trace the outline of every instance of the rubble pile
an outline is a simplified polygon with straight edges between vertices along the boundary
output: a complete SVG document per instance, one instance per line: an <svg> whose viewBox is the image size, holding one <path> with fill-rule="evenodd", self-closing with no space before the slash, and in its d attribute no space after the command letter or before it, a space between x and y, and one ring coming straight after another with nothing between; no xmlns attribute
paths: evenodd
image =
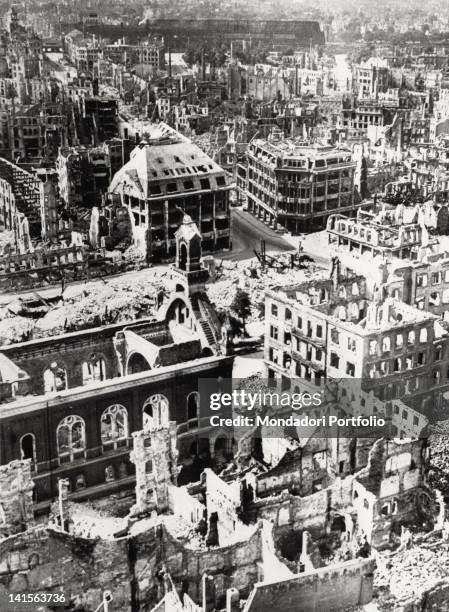
<svg viewBox="0 0 449 612"><path fill-rule="evenodd" d="M35 325L35 320L20 316L14 316L12 317L6 317L0 321L0 346L12 344L13 343L25 341L29 339Z"/></svg>
<svg viewBox="0 0 449 612"><path fill-rule="evenodd" d="M78 503L70 502L67 508L69 516L68 521L68 528L69 532L79 537L88 538L114 539L116 533L124 530L127 526L127 520L123 518L119 518L112 516L105 512L99 511L87 502L82 504Z"/></svg>
<svg viewBox="0 0 449 612"><path fill-rule="evenodd" d="M204 538L198 531L197 527L191 523L188 522L179 515L169 515L164 517L164 521L165 525L171 534L173 536L180 541L183 542L186 547L197 550L207 550L208 548Z"/></svg>
<svg viewBox="0 0 449 612"><path fill-rule="evenodd" d="M445 498L446 504L449 500L449 474L447 470L449 463L449 421L441 421L430 427L431 433L429 438L429 442L431 450L431 456L430 460L431 468L428 477L432 488L440 490Z"/></svg>
<svg viewBox="0 0 449 612"><path fill-rule="evenodd" d="M148 317L156 314L158 305L157 301L159 292L164 290L164 278L167 274L166 270L152 269L146 271L144 276L127 280L126 277L102 284L95 282L68 288L64 293L62 303L38 321L33 331L34 338L44 337L61 333L79 330L91 327Z"/></svg>
<svg viewBox="0 0 449 612"><path fill-rule="evenodd" d="M377 560L377 567L374 578L374 587L378 597L378 608L383 611L404 609L398 605L414 601L419 601L427 591L435 587L439 582L449 580L449 544L441 539L438 533L418 542L415 536L415 543L391 555L387 553L381 553Z"/></svg>
<svg viewBox="0 0 449 612"><path fill-rule="evenodd" d="M17 342L85 329L91 327L150 317L156 314L160 292L167 294L166 282L169 272L167 266L142 270L137 276L119 278L106 282L95 281L67 287L61 297L61 301L40 319L15 316L10 304L2 310L0 333L0 346ZM264 292L272 286L287 286L323 276L323 272L316 272L312 263L305 269L292 269L288 267L290 260L290 254L281 254L277 255L278 269L266 267L264 271L261 264L257 258L241 262L225 260L217 263L218 269L217 281L207 284L207 291L211 300L218 308L229 309L238 287L249 293L253 305L251 315L247 323L263 321Z"/></svg>
<svg viewBox="0 0 449 612"><path fill-rule="evenodd" d="M314 264L308 264L308 268L300 269L293 269L289 267L290 261L290 254L275 254L278 264L277 268L266 267L264 271L260 262L257 258L244 261L232 261L224 260L218 264L216 281L207 285L207 291L211 300L218 308L229 309L238 287L250 294L253 307L248 323L254 322L263 319L264 292L268 289L275 286L289 286L316 278L322 278L324 271L316 272ZM283 264L287 267L282 269Z"/></svg>

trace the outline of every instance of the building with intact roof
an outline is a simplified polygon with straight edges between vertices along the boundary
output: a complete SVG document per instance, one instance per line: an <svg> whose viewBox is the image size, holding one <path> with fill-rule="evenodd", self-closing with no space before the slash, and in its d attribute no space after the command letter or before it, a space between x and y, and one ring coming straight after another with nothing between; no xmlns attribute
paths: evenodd
<svg viewBox="0 0 449 612"><path fill-rule="evenodd" d="M203 250L208 252L230 248L230 236L229 181L224 170L196 145L161 122L158 126L148 126L149 132L144 134L138 146L132 151L130 161L115 174L109 188L110 199L128 208L131 219L134 242L144 251L148 260L156 261L174 257L176 244L175 233L184 213L189 214L197 224L202 236Z"/></svg>
<svg viewBox="0 0 449 612"><path fill-rule="evenodd" d="M249 210L277 229L278 224L294 234L324 229L329 214L339 211L349 215L353 215L357 207L355 200L354 177L356 166L350 151L333 147L307 143L298 139L274 139L267 140L255 140L249 145L247 153L246 184L245 194L247 198Z"/></svg>

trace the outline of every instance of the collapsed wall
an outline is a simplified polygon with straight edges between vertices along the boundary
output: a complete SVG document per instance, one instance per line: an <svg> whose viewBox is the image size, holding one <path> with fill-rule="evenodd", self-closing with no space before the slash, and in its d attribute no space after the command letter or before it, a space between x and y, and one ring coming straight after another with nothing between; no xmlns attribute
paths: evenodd
<svg viewBox="0 0 449 612"><path fill-rule="evenodd" d="M10 537L0 543L0 601L8 602L9 594L56 593L63 592L72 603L67 609L75 609L75 605L87 610L95 610L101 601L103 591L108 589L113 591L114 599L110 606L110 612L125 612L131 609L131 592L128 559L128 543L126 539L118 540L90 540L47 528L38 527Z"/></svg>
<svg viewBox="0 0 449 612"><path fill-rule="evenodd" d="M0 536L7 536L23 530L34 523L33 510L33 500L32 496L34 485L31 475L31 459L13 461L7 465L0 466Z"/></svg>
<svg viewBox="0 0 449 612"><path fill-rule="evenodd" d="M201 580L204 573L213 576L213 584L206 597L213 607L217 601L224 604L227 588L235 587L244 595L248 596L254 583L260 579L259 565L262 560L262 527L257 525L251 539L219 548L196 550L189 548L172 536L162 522L133 536L113 540L87 539L54 529L39 527L10 537L0 543L0 601L8 601L9 594L15 594L64 592L71 603L67 607L68 611L82 605L85 610L95 610L101 601L103 591L110 590L113 594L113 600L109 607L110 612L125 612L138 609L152 609L164 595L163 573L168 572L179 591L187 592L194 601L201 601Z"/></svg>
<svg viewBox="0 0 449 612"><path fill-rule="evenodd" d="M225 605L226 590L232 587L236 588L242 596L248 596L253 586L261 577L259 566L262 561L263 554L262 525L256 526L252 536L247 540L230 545L207 549L192 549L173 536L163 523L156 527L145 531L137 535L132 542L135 557L136 597L140 604L157 603L159 583L154 577L162 568L169 573L175 585L179 586L179 590L185 592L195 601L202 601L202 576L206 574L213 577L213 585L208 589L207 600L213 606Z"/></svg>

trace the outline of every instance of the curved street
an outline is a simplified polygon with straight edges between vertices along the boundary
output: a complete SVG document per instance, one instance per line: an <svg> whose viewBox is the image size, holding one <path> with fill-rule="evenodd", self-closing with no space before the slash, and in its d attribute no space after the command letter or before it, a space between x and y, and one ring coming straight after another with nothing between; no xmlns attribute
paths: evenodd
<svg viewBox="0 0 449 612"><path fill-rule="evenodd" d="M277 233L251 214L238 208L231 208L231 231L233 250L216 254L222 259L243 261L255 257L254 250L260 250L260 241L262 237L266 242L266 251L277 252L286 252L295 250L291 244L282 237L282 235Z"/></svg>

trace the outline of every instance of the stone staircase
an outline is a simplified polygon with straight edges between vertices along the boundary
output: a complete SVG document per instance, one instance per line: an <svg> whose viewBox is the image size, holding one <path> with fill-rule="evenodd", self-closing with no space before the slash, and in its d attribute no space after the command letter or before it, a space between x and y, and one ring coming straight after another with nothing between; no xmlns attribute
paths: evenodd
<svg viewBox="0 0 449 612"><path fill-rule="evenodd" d="M220 324L218 318L207 297L202 294L196 294L191 297L191 302L196 319L200 326L206 340L210 347L214 349L218 349L219 339L219 332L218 332Z"/></svg>

